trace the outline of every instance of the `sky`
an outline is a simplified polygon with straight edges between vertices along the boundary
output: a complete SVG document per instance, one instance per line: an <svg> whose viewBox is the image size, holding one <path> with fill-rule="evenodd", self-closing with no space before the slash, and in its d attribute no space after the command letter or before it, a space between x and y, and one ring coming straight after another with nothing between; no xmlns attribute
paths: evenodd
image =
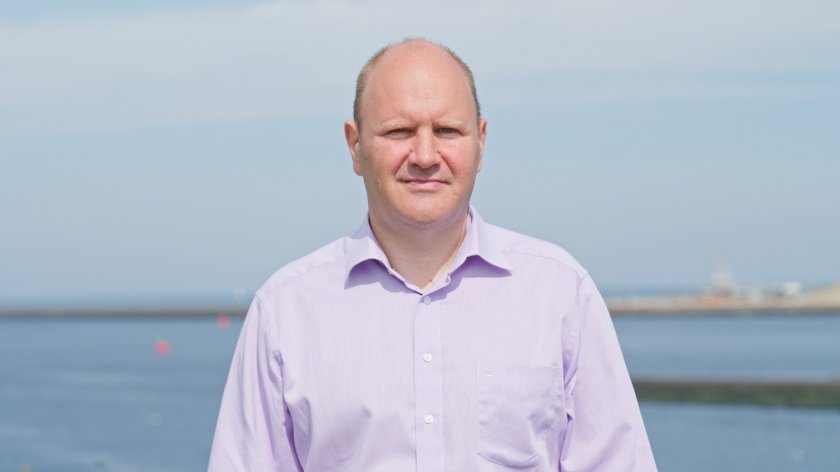
<svg viewBox="0 0 840 472"><path fill-rule="evenodd" d="M489 137L472 203L486 221L560 244L586 267L605 294L704 289L717 264L723 264L742 285L765 286L795 280L814 287L840 279L840 138L840 2L763 0L684 2L670 0L401 2L397 1L95 1L41 1L0 3L0 305L153 300L247 300L275 269L351 231L363 221L366 205L361 179L353 174L341 127L351 117L355 75L375 50L403 37L423 36L450 46L473 67Z"/></svg>

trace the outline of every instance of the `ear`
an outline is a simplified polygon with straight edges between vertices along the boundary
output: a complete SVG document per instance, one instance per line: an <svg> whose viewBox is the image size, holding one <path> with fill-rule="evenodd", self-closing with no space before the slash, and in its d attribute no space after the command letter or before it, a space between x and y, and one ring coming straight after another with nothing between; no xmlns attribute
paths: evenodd
<svg viewBox="0 0 840 472"><path fill-rule="evenodd" d="M361 177L362 173L359 150L359 143L360 137L359 128L355 121L351 120L347 120L344 124L344 131L346 142L350 152L353 164L353 172Z"/></svg>
<svg viewBox="0 0 840 472"><path fill-rule="evenodd" d="M480 171L483 165L483 156L486 139L487 131L487 123L486 119L482 118L479 121L478 132L479 136L479 147L478 160L477 171Z"/></svg>

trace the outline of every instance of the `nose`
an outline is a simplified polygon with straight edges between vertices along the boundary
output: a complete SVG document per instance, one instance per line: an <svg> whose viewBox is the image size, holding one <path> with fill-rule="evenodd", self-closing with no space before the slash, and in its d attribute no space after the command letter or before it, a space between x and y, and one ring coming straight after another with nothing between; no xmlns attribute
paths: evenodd
<svg viewBox="0 0 840 472"><path fill-rule="evenodd" d="M437 151L436 140L433 132L426 130L418 130L415 136L413 149L409 157L409 163L423 169L427 169L437 164L439 159L439 155Z"/></svg>

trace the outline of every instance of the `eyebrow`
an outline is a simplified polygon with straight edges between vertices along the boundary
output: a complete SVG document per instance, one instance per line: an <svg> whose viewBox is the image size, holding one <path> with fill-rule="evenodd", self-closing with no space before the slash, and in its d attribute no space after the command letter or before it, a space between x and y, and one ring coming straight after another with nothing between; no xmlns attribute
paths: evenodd
<svg viewBox="0 0 840 472"><path fill-rule="evenodd" d="M462 120L453 118L443 118L434 122L435 127L445 127L460 128L464 127L466 123Z"/></svg>

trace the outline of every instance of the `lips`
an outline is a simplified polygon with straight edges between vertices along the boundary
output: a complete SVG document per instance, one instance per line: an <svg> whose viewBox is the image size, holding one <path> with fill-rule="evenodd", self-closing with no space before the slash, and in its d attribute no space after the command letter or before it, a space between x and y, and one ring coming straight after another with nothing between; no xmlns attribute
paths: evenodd
<svg viewBox="0 0 840 472"><path fill-rule="evenodd" d="M402 179L401 183L405 184L409 189L419 191L434 191L439 189L446 185L446 182L444 180L434 179Z"/></svg>

